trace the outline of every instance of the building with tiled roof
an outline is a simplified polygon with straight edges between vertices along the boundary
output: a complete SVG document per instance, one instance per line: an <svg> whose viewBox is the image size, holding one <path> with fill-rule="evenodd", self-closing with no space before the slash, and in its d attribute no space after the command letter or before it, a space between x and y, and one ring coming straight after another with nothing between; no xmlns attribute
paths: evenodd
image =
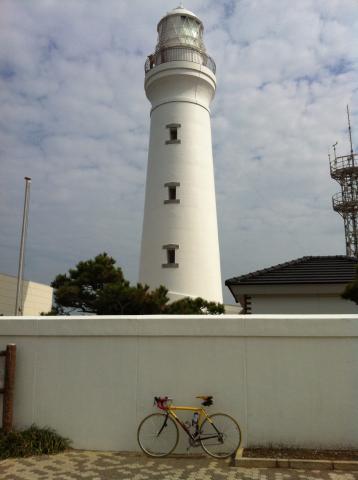
<svg viewBox="0 0 358 480"><path fill-rule="evenodd" d="M241 304L243 313L305 313L309 314L316 313L358 313L358 307L355 303L341 298L341 294L347 284L355 278L357 262L355 257L339 255L340 256L307 256L226 280L225 283L234 297L236 302Z"/></svg>

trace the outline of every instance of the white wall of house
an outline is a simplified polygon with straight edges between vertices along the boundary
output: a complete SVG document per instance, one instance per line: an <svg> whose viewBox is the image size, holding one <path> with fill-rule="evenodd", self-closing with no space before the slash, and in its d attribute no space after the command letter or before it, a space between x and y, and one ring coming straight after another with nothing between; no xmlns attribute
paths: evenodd
<svg viewBox="0 0 358 480"><path fill-rule="evenodd" d="M352 301L345 300L335 295L320 295L315 295L253 295L251 298L251 313L256 314L286 314L290 313L311 314L341 314L345 313L354 314L358 314L358 306Z"/></svg>
<svg viewBox="0 0 358 480"><path fill-rule="evenodd" d="M341 295L345 288L346 284L295 284L273 285L231 285L232 293L236 299L239 299L239 303L244 307L244 295L249 297L248 305L250 306L250 313L257 314L344 314L358 314L358 306L353 302L342 298Z"/></svg>
<svg viewBox="0 0 358 480"><path fill-rule="evenodd" d="M24 311L24 315L38 315L43 312L51 311L53 290L50 286L31 281L24 280L23 285L23 299L24 303L23 307ZM15 310L17 282L17 277L3 274L0 274L0 315L13 315Z"/></svg>
<svg viewBox="0 0 358 480"><path fill-rule="evenodd" d="M140 420L153 410L153 396L169 394L180 404L196 404L195 394L214 394L214 405L208 410L228 412L237 418L242 427L245 445L280 445L311 447L349 447L358 444L358 315L312 316L297 315L236 316L129 317L21 317L0 317L0 350L8 343L17 343L17 370L15 404L15 421L18 428L33 423L54 427L58 432L72 439L74 447L88 449L137 450L136 430Z"/></svg>

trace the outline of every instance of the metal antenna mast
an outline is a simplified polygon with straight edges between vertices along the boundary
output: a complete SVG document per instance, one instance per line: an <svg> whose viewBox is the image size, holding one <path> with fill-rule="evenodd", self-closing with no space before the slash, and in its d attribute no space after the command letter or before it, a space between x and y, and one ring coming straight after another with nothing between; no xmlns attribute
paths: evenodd
<svg viewBox="0 0 358 480"><path fill-rule="evenodd" d="M23 216L22 228L20 246L19 263L18 267L17 286L15 308L15 316L19 316L23 315L23 275L24 263L25 245L27 233L28 221L30 190L31 178L25 176L25 194Z"/></svg>
<svg viewBox="0 0 358 480"><path fill-rule="evenodd" d="M350 120L349 107L347 104L347 113L348 123L348 127L350 142L350 148L351 148L350 152L353 157L353 149L352 140L351 129ZM354 156L353 158L353 165L354 163Z"/></svg>
<svg viewBox="0 0 358 480"><path fill-rule="evenodd" d="M349 108L347 104L348 129L350 142L350 154L345 156L336 156L336 150L337 142L332 146L334 152L333 159L329 154L330 172L331 177L339 183L342 191L334 195L332 199L333 209L341 215L344 221L346 246L346 254L349 256L358 257L358 168L355 164L358 158L358 154L353 152L353 147L350 121Z"/></svg>

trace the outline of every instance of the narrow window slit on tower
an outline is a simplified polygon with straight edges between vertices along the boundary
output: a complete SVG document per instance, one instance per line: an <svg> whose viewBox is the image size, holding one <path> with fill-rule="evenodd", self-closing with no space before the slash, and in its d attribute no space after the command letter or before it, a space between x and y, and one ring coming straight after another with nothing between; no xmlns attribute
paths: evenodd
<svg viewBox="0 0 358 480"><path fill-rule="evenodd" d="M180 185L180 183L178 182L168 182L163 185L168 189L168 198L164 200L165 205L166 204L179 204L181 200L177 198L177 189Z"/></svg>
<svg viewBox="0 0 358 480"><path fill-rule="evenodd" d="M168 188L169 200L176 200L176 187L170 187Z"/></svg>
<svg viewBox="0 0 358 480"><path fill-rule="evenodd" d="M168 140L164 143L169 144L179 144L182 142L181 141L178 137L178 130L181 126L181 124L177 123L174 123L166 125L166 128L169 129L169 140Z"/></svg>
<svg viewBox="0 0 358 480"><path fill-rule="evenodd" d="M164 268L178 268L179 264L177 263L176 262L176 250L179 249L179 245L175 244L170 244L166 245L163 245L162 249L166 250L166 258L167 262L162 264L163 269Z"/></svg>
<svg viewBox="0 0 358 480"><path fill-rule="evenodd" d="M177 140L178 138L178 131L176 127L172 127L171 129L170 127L170 140Z"/></svg>
<svg viewBox="0 0 358 480"><path fill-rule="evenodd" d="M170 264L175 264L175 250L173 249L168 249L167 252L167 263Z"/></svg>

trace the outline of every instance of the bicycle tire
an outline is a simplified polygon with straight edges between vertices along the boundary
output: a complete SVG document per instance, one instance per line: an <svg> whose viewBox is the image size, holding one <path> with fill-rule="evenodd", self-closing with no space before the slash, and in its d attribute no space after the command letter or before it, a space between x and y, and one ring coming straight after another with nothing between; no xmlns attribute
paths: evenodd
<svg viewBox="0 0 358 480"><path fill-rule="evenodd" d="M212 421L216 428L222 436L222 441L218 438L200 439L201 446L207 454L215 458L227 458L234 454L240 446L242 438L240 427L236 420L229 415L221 413L217 413L209 416L211 422L207 419L205 419L201 426L200 435L215 435L217 432L211 423Z"/></svg>
<svg viewBox="0 0 358 480"><path fill-rule="evenodd" d="M178 443L179 437L179 432L178 427L175 422L171 417L167 418L166 426L163 427L166 415L161 413L153 413L144 418L139 425L137 432L137 437L138 443L142 451L147 455L151 457L165 457L174 451Z"/></svg>

